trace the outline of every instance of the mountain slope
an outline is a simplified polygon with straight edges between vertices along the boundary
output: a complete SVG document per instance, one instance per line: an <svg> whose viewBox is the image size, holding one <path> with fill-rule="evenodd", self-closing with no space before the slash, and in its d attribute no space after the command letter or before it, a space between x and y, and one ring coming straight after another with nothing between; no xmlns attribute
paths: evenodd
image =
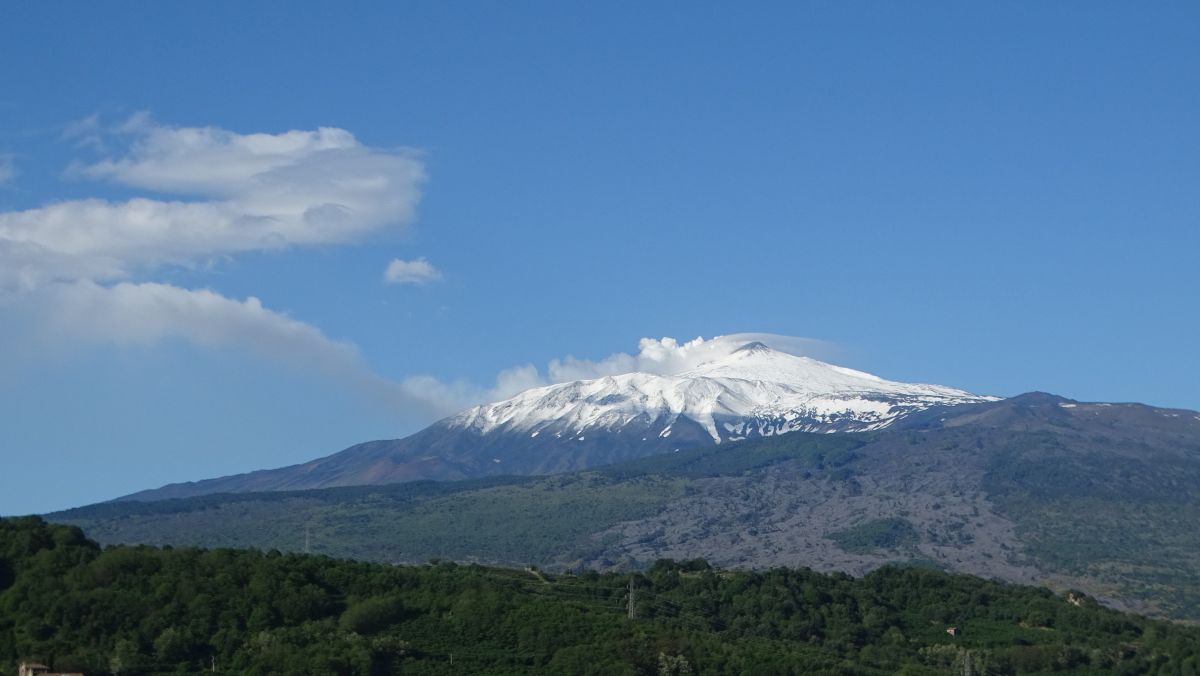
<svg viewBox="0 0 1200 676"><path fill-rule="evenodd" d="M393 562L443 558L559 568L644 567L659 558L704 558L726 567L802 566L860 574L889 562L908 562L1010 581L1080 589L1120 608L1200 620L1200 454L1200 414L1131 404L1089 404L1036 393L995 402L948 407L911 416L884 430L841 434L796 433L695 448L554 477L502 477L466 482L428 482L279 493L221 495L143 503L107 503L52 515L51 519L80 526L101 542L303 549L306 529L315 552Z"/></svg>
<svg viewBox="0 0 1200 676"><path fill-rule="evenodd" d="M882 429L913 413L935 408L995 400L948 387L888 381L869 374L774 350L759 342L750 342L726 355L676 375L631 373L530 389L502 402L479 406L439 422L405 439L364 443L327 457L293 466L204 481L172 485L131 495L125 499L152 500L225 492L279 490L390 483L423 479L450 480L509 474L548 474L581 469L687 448L797 431L814 432L849 432Z"/></svg>

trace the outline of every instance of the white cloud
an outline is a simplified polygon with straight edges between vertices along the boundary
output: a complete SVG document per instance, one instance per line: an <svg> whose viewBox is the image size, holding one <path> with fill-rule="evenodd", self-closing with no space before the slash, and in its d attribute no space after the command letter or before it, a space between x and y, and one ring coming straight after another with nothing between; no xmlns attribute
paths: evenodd
<svg viewBox="0 0 1200 676"><path fill-rule="evenodd" d="M433 418L440 418L458 413L475 405L506 399L522 391L547 384L534 365L525 365L500 371L491 387L464 380L446 382L429 375L418 375L405 378L395 385L404 396L420 402Z"/></svg>
<svg viewBox="0 0 1200 676"><path fill-rule="evenodd" d="M447 415L483 393L463 383L444 384L424 375L396 382L383 378L370 369L353 344L331 339L315 327L264 307L258 298L250 297L239 301L205 289L186 289L167 284L121 282L108 287L86 281L53 285L35 293L49 312L43 315L44 329L59 341L81 340L130 347L151 346L173 338L206 348L228 348L246 351L283 365L319 373L355 389L371 399L413 417L430 419Z"/></svg>
<svg viewBox="0 0 1200 676"><path fill-rule="evenodd" d="M19 173L16 167L15 158L12 154L0 154L0 185L4 185L16 177Z"/></svg>
<svg viewBox="0 0 1200 676"><path fill-rule="evenodd" d="M22 211L0 212L0 268L24 270L22 281L25 286L85 279L110 282L171 264L185 265L240 252L355 241L388 226L403 225L412 219L425 175L422 161L412 151L375 149L363 145L345 130L330 128L274 134L240 134L217 128L182 128L159 125L142 116L125 125L128 146L123 154L93 163L74 165L68 174L179 196L186 199L135 198L116 202L99 199L71 200Z"/></svg>
<svg viewBox="0 0 1200 676"><path fill-rule="evenodd" d="M258 298L250 297L240 302L206 289L192 290L167 284L122 282L111 286L102 286L89 281L51 286L45 296L56 310L50 318L51 328L63 334L98 339L124 346L147 345L171 338L183 338L205 347L251 346L274 358L286 361L316 361L337 370L359 358L353 345L330 340L314 327L263 307Z"/></svg>
<svg viewBox="0 0 1200 676"><path fill-rule="evenodd" d="M440 414L459 384L425 392L420 379L396 383L371 372L353 345L331 339L315 327L264 307L256 297L238 301L206 289L187 289L163 283L128 281L135 276L147 277L166 265L192 265L242 252L352 242L385 228L401 226L412 220L425 174L421 159L411 150L366 147L347 131L335 128L267 134L240 134L214 127L186 128L161 125L140 113L114 129L105 127L96 115L71 124L62 138L100 153L117 146L122 150L93 162L72 164L67 175L163 194L120 201L97 199L68 200L21 211L0 212L0 304L11 319L19 306L58 338L143 347L174 338L207 348L235 348L332 376L369 392L371 396L428 416Z"/></svg>
<svg viewBox="0 0 1200 676"><path fill-rule="evenodd" d="M442 273L423 257L408 262L401 259L393 259L385 269L384 278L388 283L411 284L423 284L442 279Z"/></svg>
<svg viewBox="0 0 1200 676"><path fill-rule="evenodd" d="M555 383L596 378L630 372L643 372L661 375L677 375L704 363L726 356L745 344L757 341L781 351L803 356L823 356L834 351L833 346L823 341L764 333L739 333L705 339L700 337L682 343L673 338L642 338L639 342L639 351L635 354L618 352L596 361L569 356L551 361L547 367L548 380Z"/></svg>

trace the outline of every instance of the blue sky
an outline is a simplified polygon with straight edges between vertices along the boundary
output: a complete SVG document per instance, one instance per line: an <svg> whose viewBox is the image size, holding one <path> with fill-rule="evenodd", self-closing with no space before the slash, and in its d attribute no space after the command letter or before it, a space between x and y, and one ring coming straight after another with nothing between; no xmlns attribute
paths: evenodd
<svg viewBox="0 0 1200 676"><path fill-rule="evenodd" d="M549 360L637 351L639 338L763 331L824 341L817 356L898 380L936 382L1003 396L1038 389L1086 400L1119 400L1200 409L1200 303L1200 50L1193 39L1200 11L1196 3L756 3L392 3L346 9L343 3L48 4L7 4L0 38L0 241L0 383L0 514L39 511L87 503L166 483L304 461L367 439L403 436L457 405L546 375ZM148 200L174 224L165 236L151 218L128 231L131 200ZM304 211L328 201L352 204L346 212ZM269 200L257 169L272 166ZM261 226L274 207L296 212ZM394 260L402 281L384 279Z"/></svg>

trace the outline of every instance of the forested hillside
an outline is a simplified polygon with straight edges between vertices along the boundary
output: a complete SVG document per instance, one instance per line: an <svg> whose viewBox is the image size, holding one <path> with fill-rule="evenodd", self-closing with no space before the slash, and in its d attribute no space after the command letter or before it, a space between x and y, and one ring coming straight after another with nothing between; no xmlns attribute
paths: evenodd
<svg viewBox="0 0 1200 676"><path fill-rule="evenodd" d="M886 567L859 579L788 568L749 573L713 570L706 563L660 561L642 574L559 574L444 563L421 566L393 566L277 552L97 546L75 528L26 518L0 520L0 671L12 674L19 659L34 659L91 674L185 673L214 670L221 673L476 674L533 673L556 674L1011 674L1032 673L1195 674L1200 653L1200 630L1112 611L1079 594L1056 595L1044 589L1006 585L917 567Z"/></svg>

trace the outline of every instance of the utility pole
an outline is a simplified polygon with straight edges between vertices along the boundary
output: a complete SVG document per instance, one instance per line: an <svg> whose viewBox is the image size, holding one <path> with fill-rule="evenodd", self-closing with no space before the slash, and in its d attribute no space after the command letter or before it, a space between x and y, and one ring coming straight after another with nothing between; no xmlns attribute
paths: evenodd
<svg viewBox="0 0 1200 676"><path fill-rule="evenodd" d="M310 529L308 525L306 525L305 534L305 539L304 554L311 554L310 539Z"/></svg>
<svg viewBox="0 0 1200 676"><path fill-rule="evenodd" d="M629 582L628 591L628 597L627 614L629 619L635 619L635 612L636 608L635 601L635 590L634 579L631 575Z"/></svg>

